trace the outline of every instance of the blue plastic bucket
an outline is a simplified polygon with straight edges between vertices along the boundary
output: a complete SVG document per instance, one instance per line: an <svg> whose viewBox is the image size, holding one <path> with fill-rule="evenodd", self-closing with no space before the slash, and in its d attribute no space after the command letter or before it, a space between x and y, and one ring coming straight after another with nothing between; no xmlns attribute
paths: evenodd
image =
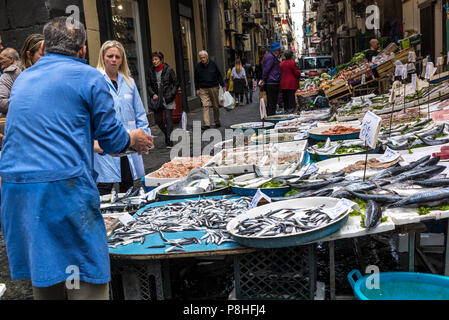
<svg viewBox="0 0 449 320"><path fill-rule="evenodd" d="M423 273L401 272L394 272L378 273L379 279L378 288L372 278L368 279L368 277L375 277L375 274L370 274L363 277L359 270L352 270L347 276L350 284L354 291L355 296L360 300L449 300L449 277L438 275ZM374 288L367 288L371 286L372 284ZM357 279L355 282L354 275Z"/></svg>

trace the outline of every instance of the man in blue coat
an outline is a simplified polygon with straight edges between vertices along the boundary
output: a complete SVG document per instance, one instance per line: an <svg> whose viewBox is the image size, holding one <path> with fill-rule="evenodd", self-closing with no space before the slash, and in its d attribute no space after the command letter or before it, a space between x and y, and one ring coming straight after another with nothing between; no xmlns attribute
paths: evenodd
<svg viewBox="0 0 449 320"><path fill-rule="evenodd" d="M32 279L34 299L108 299L108 284L110 280L110 266L105 225L99 209L99 196L95 183L93 164L93 141L97 139L102 149L108 154L120 154L131 147L139 153L146 152L153 144L152 137L140 129L127 132L120 122L116 120L112 97L101 73L86 64L86 32L83 25L66 17L58 17L46 24L43 31L44 35L45 55L31 68L27 69L17 78L12 89L0 163L0 175L2 180L1 197L1 225L6 244L12 279Z"/></svg>

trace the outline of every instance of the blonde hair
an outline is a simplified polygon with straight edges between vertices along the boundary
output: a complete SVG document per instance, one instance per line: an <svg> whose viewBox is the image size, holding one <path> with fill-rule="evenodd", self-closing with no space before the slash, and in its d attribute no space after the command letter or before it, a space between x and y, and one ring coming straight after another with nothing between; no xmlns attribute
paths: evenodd
<svg viewBox="0 0 449 320"><path fill-rule="evenodd" d="M242 65L240 61L238 59L235 64L235 69L237 74L240 74L242 70Z"/></svg>
<svg viewBox="0 0 449 320"><path fill-rule="evenodd" d="M39 50L41 45L44 40L44 36L41 34L31 34L25 40L21 50L21 58L22 68L23 70L32 66L33 65L32 58L34 56L35 52ZM30 54L30 57L28 57L27 52L31 53Z"/></svg>
<svg viewBox="0 0 449 320"><path fill-rule="evenodd" d="M97 67L98 70L104 72L105 70L104 60L104 56L107 50L111 48L116 48L119 50L122 57L122 62L119 68L119 72L124 78L127 83L131 88L133 87L132 82L130 77L131 75L127 61L125 50L123 46L120 42L114 40L110 40L105 42L102 46L100 50L98 62Z"/></svg>

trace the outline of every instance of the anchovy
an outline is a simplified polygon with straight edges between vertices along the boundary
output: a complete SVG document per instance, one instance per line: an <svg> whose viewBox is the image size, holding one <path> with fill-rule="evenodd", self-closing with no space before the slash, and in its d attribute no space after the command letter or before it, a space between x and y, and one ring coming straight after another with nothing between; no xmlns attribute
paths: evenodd
<svg viewBox="0 0 449 320"><path fill-rule="evenodd" d="M177 251L175 249L183 249L183 245L188 245L196 243L203 243L202 240L206 240L206 244L213 243L217 245L228 242L233 242L232 236L226 231L226 226L229 220L248 209L252 199L248 197L233 198L231 199L228 195L218 199L198 198L198 200L189 200L171 203L164 206L146 208L145 210L136 214L134 220L130 222L127 226L117 229L108 240L109 247L115 248L119 245L125 245L144 240L147 235L158 233L165 244L171 245L167 252ZM171 232L194 231L194 230L206 232L203 239L188 238L174 240L165 238L164 233Z"/></svg>

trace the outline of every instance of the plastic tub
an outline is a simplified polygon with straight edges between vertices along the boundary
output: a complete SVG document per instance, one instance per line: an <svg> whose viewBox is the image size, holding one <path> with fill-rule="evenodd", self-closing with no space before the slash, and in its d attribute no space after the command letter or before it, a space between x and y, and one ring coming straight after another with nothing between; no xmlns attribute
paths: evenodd
<svg viewBox="0 0 449 320"><path fill-rule="evenodd" d="M367 284L377 284L367 277L374 277L374 274L362 276L359 270L352 270L347 277L354 291L355 296L360 300L449 300L449 277L438 275L422 273L400 272L393 272L379 273L379 286L371 289L367 288ZM358 280L354 282L354 274Z"/></svg>

